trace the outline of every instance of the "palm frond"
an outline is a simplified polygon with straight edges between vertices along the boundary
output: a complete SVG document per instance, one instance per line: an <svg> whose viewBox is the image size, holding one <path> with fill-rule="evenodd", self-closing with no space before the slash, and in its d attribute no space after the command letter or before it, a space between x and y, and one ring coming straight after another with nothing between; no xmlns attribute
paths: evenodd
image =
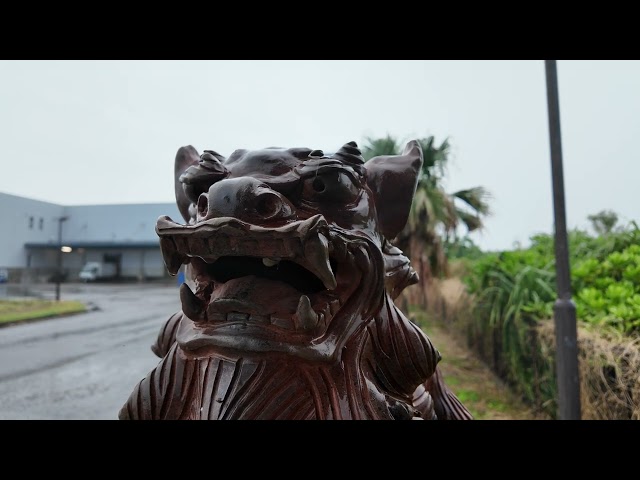
<svg viewBox="0 0 640 480"><path fill-rule="evenodd" d="M466 226L468 233L482 228L483 224L482 220L477 216L465 211L461 209L456 209L458 219Z"/></svg>
<svg viewBox="0 0 640 480"><path fill-rule="evenodd" d="M458 225L464 224L469 233L483 227L482 217L489 214L488 200L490 197L488 191L481 186L458 191L452 194L447 193L442 186L442 182L446 175L450 152L450 144L447 138L437 146L434 135L417 139L422 148L424 159L406 226L394 240L401 243L405 252L410 258L414 255L418 258L426 259L430 269L429 275L447 275L447 262L443 239L446 243L452 233L456 237ZM389 134L382 138L367 138L362 149L362 155L368 162L372 157L401 154L404 141Z"/></svg>
<svg viewBox="0 0 640 480"><path fill-rule="evenodd" d="M447 138L438 147L434 146L435 142L434 136L430 136L418 140L422 148L424 160L422 170L422 176L429 178L433 177L442 178L446 175L448 161L450 153L450 146Z"/></svg>
<svg viewBox="0 0 640 480"><path fill-rule="evenodd" d="M441 224L446 232L454 231L457 226L458 222L456 209L452 199L441 187L437 187L424 190L428 198L431 209L429 213L432 220L432 225Z"/></svg>
<svg viewBox="0 0 640 480"><path fill-rule="evenodd" d="M471 188L457 191L452 194L451 195L465 203L474 210L478 215L490 215L490 209L488 201L491 197L491 196L487 189L481 186Z"/></svg>
<svg viewBox="0 0 640 480"><path fill-rule="evenodd" d="M365 139L366 143L362 149L362 155L366 162L367 161L374 157L386 155L398 155L401 151L401 146L399 140L388 134L385 137L376 139L369 137Z"/></svg>

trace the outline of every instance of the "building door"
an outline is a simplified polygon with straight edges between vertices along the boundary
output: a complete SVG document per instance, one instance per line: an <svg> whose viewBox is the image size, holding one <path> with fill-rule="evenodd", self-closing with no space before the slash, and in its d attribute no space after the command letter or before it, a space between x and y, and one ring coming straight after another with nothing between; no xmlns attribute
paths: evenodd
<svg viewBox="0 0 640 480"><path fill-rule="evenodd" d="M115 265L115 278L121 278L121 270L122 256L121 252L116 254L104 254L103 259L103 263L111 263Z"/></svg>

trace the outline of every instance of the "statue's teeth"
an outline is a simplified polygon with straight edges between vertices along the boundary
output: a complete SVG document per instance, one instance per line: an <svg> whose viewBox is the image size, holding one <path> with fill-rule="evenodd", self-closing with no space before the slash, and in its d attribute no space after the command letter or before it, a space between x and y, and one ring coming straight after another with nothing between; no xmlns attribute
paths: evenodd
<svg viewBox="0 0 640 480"><path fill-rule="evenodd" d="M315 311L311 307L311 305L309 297L303 294L300 298L295 316L297 317L297 322L301 329L305 331L310 330L316 327L318 323L318 316Z"/></svg>
<svg viewBox="0 0 640 480"><path fill-rule="evenodd" d="M336 314L340 307L340 303L338 299L334 299L336 300L332 300L329 304L330 310L332 316Z"/></svg>
<svg viewBox="0 0 640 480"><path fill-rule="evenodd" d="M279 259L263 258L262 261L263 264L268 267L272 267L278 264L280 261Z"/></svg>
<svg viewBox="0 0 640 480"><path fill-rule="evenodd" d="M304 249L305 251L305 259L309 264L314 274L317 275L327 289L334 290L337 286L336 279L331 267L329 257L329 241L323 234L318 232L317 235L311 237L306 241Z"/></svg>
<svg viewBox="0 0 640 480"><path fill-rule="evenodd" d="M178 252L176 245L173 239L166 237L160 237L160 245L165 265L170 274L174 276L178 273L179 269L186 260L187 256Z"/></svg>
<svg viewBox="0 0 640 480"><path fill-rule="evenodd" d="M206 321L206 316L205 305L203 301L195 295L187 284L183 283L180 288L180 297L182 305L182 311L187 317L194 321Z"/></svg>

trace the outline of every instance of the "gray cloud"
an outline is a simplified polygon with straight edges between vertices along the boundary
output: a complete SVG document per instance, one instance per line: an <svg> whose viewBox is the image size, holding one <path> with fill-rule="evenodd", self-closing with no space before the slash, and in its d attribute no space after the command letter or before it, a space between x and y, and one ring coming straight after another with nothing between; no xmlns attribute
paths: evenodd
<svg viewBox="0 0 640 480"><path fill-rule="evenodd" d="M432 134L439 140L450 137L454 153L447 188L453 190L482 184L492 192L494 216L488 220L485 232L473 238L486 248L507 248L539 231L551 232L553 222L544 65L542 61L1 61L0 70L0 144L2 148L0 191L66 204L128 203L173 201L172 166L176 148L188 144L229 154L235 149L274 146L303 146L332 150L346 142L389 133L407 138ZM634 201L638 172L634 139L640 131L640 61L559 61L559 75L568 219L569 226L587 226L586 216L604 208L615 209L625 220L639 219L639 203Z"/></svg>

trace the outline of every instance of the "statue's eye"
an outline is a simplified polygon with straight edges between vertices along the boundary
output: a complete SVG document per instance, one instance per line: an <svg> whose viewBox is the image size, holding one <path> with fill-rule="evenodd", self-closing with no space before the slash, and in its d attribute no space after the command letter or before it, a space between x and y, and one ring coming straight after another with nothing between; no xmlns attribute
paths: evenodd
<svg viewBox="0 0 640 480"><path fill-rule="evenodd" d="M326 171L309 177L304 180L303 191L303 197L307 200L317 202L348 203L354 200L358 196L359 190L354 184L349 175L339 171Z"/></svg>

